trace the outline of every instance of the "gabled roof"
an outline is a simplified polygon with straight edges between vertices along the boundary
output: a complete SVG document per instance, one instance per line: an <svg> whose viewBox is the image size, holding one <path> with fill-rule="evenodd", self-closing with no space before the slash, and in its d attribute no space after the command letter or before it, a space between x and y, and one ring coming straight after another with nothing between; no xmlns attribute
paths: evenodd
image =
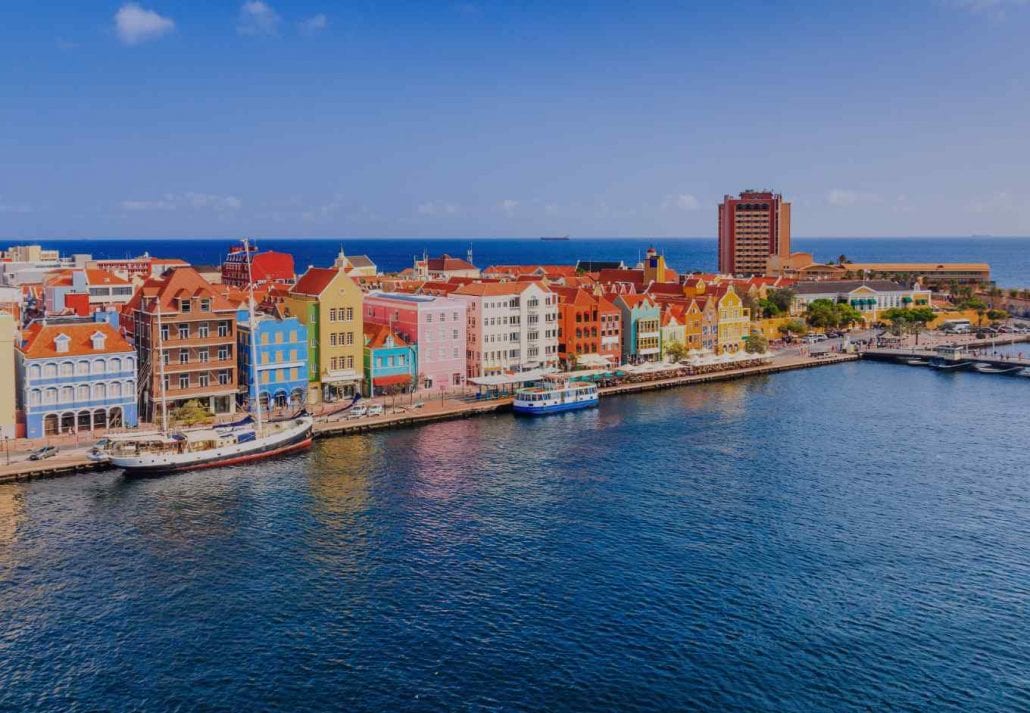
<svg viewBox="0 0 1030 713"><path fill-rule="evenodd" d="M175 314L179 312L178 299L190 297L203 297L210 298L212 311L227 311L237 308L226 299L220 289L217 289L203 278L193 267L174 267L159 277L150 278L144 282L125 306L125 311L131 312L142 307L145 298L159 298L162 314ZM143 311L156 312L152 305L148 304Z"/></svg>
<svg viewBox="0 0 1030 713"><path fill-rule="evenodd" d="M363 328L365 339L365 346L372 348L380 348L385 347L387 339L392 336L396 346L409 346L408 342L396 332L390 329L388 325L377 324L365 322Z"/></svg>
<svg viewBox="0 0 1030 713"><path fill-rule="evenodd" d="M310 267L297 281L290 292L294 294L316 297L320 295L339 274L339 270L335 268L324 268Z"/></svg>
<svg viewBox="0 0 1030 713"><path fill-rule="evenodd" d="M518 282L478 282L466 284L455 290L452 294L476 296L499 296L520 294L532 285L536 285L546 292L551 290L545 285L538 282Z"/></svg>
<svg viewBox="0 0 1030 713"><path fill-rule="evenodd" d="M105 322L84 321L80 323L48 324L39 321L32 324L22 332L22 342L18 349L28 358L64 357L132 352L134 350L115 329ZM62 334L69 338L69 348L67 352L57 352L55 341ZM93 349L93 335L100 333L104 338L104 347L99 350Z"/></svg>
<svg viewBox="0 0 1030 713"><path fill-rule="evenodd" d="M431 271L476 270L475 266L469 262L461 258L456 258L444 253L442 257L430 257L427 261L427 269Z"/></svg>

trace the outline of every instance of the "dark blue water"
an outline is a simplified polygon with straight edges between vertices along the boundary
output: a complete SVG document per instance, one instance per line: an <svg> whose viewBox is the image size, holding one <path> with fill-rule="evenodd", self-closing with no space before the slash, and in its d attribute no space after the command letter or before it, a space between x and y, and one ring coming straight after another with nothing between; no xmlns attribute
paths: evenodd
<svg viewBox="0 0 1030 713"><path fill-rule="evenodd" d="M646 711L657 710L811 711L1013 711L1030 709L1030 457L1028 451L1030 379L940 373L905 366L853 364L605 401L599 410L533 420L496 416L320 442L309 454L263 465L132 482L107 474L0 487L0 709L79 710L154 709L412 711Z"/></svg>
<svg viewBox="0 0 1030 713"><path fill-rule="evenodd" d="M258 241L260 248L285 251L294 254L298 271L309 265L329 266L342 245L348 254L368 254L382 270L395 271L411 266L414 257L427 251L432 255L446 253L464 257L471 244L475 264L482 266L528 262L572 264L579 260L622 260L632 265L638 261L649 246L654 245L663 251L670 266L679 271L714 271L717 266L716 241L702 238L575 239L568 241L542 241L538 239L497 239L469 240L447 239L347 239L287 240L265 239ZM842 238L838 239L798 239L793 242L794 249L809 251L820 261L836 260L842 253L854 261L880 261L989 262L996 282L1003 286L1030 286L1030 238L990 238L968 239L946 238ZM46 245L66 252L87 250L98 257L131 257L148 250L152 255L183 258L194 264L220 264L231 242L227 240L97 240L93 241L52 241Z"/></svg>

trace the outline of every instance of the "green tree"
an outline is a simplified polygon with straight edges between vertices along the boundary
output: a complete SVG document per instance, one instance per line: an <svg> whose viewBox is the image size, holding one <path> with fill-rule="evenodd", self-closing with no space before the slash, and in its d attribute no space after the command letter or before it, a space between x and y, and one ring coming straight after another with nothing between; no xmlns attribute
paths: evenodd
<svg viewBox="0 0 1030 713"><path fill-rule="evenodd" d="M808 329L804 321L797 319L793 319L783 324L779 325L778 330L785 337L789 335L802 336L807 333Z"/></svg>
<svg viewBox="0 0 1030 713"><path fill-rule="evenodd" d="M767 294L767 300L777 307L780 313L789 313L791 309L796 293L794 290L787 288L770 289Z"/></svg>
<svg viewBox="0 0 1030 713"><path fill-rule="evenodd" d="M760 330L752 330L746 341L745 352L753 354L765 354L768 350L768 340Z"/></svg>
<svg viewBox="0 0 1030 713"><path fill-rule="evenodd" d="M1004 321L1009 318L1010 314L1006 311L1001 309L989 309L986 314L987 318L992 322Z"/></svg>
<svg viewBox="0 0 1030 713"><path fill-rule="evenodd" d="M813 327L827 329L835 329L849 326L862 321L862 314L852 306L844 303L838 303L828 299L820 299L814 301L807 306L805 316L807 323Z"/></svg>
<svg viewBox="0 0 1030 713"><path fill-rule="evenodd" d="M169 413L169 417L174 424L181 426L192 426L210 422L213 417L208 409L195 400L191 400L173 409Z"/></svg>
<svg viewBox="0 0 1030 713"><path fill-rule="evenodd" d="M678 362L686 357L689 350L683 343L672 341L666 346L665 351L666 356L674 362Z"/></svg>
<svg viewBox="0 0 1030 713"><path fill-rule="evenodd" d="M758 300L759 310L763 318L773 318L778 316L782 313L779 307L769 299L766 298Z"/></svg>
<svg viewBox="0 0 1030 713"><path fill-rule="evenodd" d="M896 335L911 334L915 335L917 345L919 335L936 316L932 309L928 307L920 307L916 308L893 308L880 313L880 317L891 323L891 332Z"/></svg>

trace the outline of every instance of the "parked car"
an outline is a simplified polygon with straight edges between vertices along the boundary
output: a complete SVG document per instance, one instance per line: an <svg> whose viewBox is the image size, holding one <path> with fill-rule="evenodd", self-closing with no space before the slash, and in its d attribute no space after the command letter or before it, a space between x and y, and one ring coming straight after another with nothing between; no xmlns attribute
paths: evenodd
<svg viewBox="0 0 1030 713"><path fill-rule="evenodd" d="M357 405L352 407L348 413L348 418L360 418L365 417L368 413L368 407L364 405Z"/></svg>
<svg viewBox="0 0 1030 713"><path fill-rule="evenodd" d="M379 404L376 404L369 407L368 406L367 415L371 417L374 416L382 416L384 412L383 406Z"/></svg>
<svg viewBox="0 0 1030 713"><path fill-rule="evenodd" d="M53 446L45 446L29 454L29 460L33 461L37 461L53 457L58 453L58 449Z"/></svg>
<svg viewBox="0 0 1030 713"><path fill-rule="evenodd" d="M811 334L804 337L803 342L811 344L827 341L828 337L824 334Z"/></svg>

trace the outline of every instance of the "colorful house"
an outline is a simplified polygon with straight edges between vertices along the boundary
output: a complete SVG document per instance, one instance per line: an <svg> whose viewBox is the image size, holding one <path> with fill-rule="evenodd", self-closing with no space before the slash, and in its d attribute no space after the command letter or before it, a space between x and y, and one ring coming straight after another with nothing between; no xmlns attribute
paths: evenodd
<svg viewBox="0 0 1030 713"><path fill-rule="evenodd" d="M353 278L336 268L310 268L299 278L284 300L288 314L297 318L308 330L308 352L309 372L308 403L316 403L350 397L359 392L363 374L363 334L362 291Z"/></svg>
<svg viewBox="0 0 1030 713"><path fill-rule="evenodd" d="M226 298L223 287L210 284L193 267L175 267L156 278L147 279L122 310L122 324L136 349L141 377L140 405L146 420L156 421L161 418L161 405L166 404L169 411L191 401L198 401L213 414L231 414L236 410L238 366L236 352L237 303Z"/></svg>
<svg viewBox="0 0 1030 713"><path fill-rule="evenodd" d="M683 311L685 344L689 350L699 350L703 349L702 337L703 325L703 315L696 299L691 299L688 306Z"/></svg>
<svg viewBox="0 0 1030 713"><path fill-rule="evenodd" d="M715 293L718 315L716 352L721 353L735 353L743 349L746 344L746 339L750 334L751 322L749 309L744 307L742 301L735 288L731 283L718 288Z"/></svg>
<svg viewBox="0 0 1030 713"><path fill-rule="evenodd" d="M44 294L45 310L48 315L54 315L67 311L83 316L88 316L97 310L115 307L119 308L131 299L135 289L129 281L107 271L96 269L68 269L56 271L44 279Z"/></svg>
<svg viewBox="0 0 1030 713"><path fill-rule="evenodd" d="M237 331L239 372L242 392L251 404L258 397L263 408L295 409L304 405L307 395L309 378L307 357L308 347L308 329L295 317L287 317L279 313L274 315L255 313L256 341L254 346L257 360L256 365L252 364L251 327L248 314L239 322Z"/></svg>
<svg viewBox="0 0 1030 713"><path fill-rule="evenodd" d="M275 251L258 252L256 246L250 246L250 258L248 267L248 254L243 245L237 245L230 248L230 252L222 264L220 270L222 284L240 288L247 287L252 283L256 285L273 283L284 284L292 284L295 278L294 260L292 255Z"/></svg>
<svg viewBox="0 0 1030 713"><path fill-rule="evenodd" d="M16 437L16 406L18 400L16 396L15 341L16 331L16 322L14 317L10 314L0 311L0 439Z"/></svg>
<svg viewBox="0 0 1030 713"><path fill-rule="evenodd" d="M466 383L467 315L468 304L465 300L435 295L382 292L373 292L364 298L364 318L366 323L388 326L407 343L417 347L417 388L441 391L460 388Z"/></svg>
<svg viewBox="0 0 1030 713"><path fill-rule="evenodd" d="M667 359L666 351L671 344L687 345L684 307L681 303L668 303L662 306L661 327L661 359Z"/></svg>
<svg viewBox="0 0 1030 713"><path fill-rule="evenodd" d="M366 322L364 326L364 353L363 357L364 377L364 396L375 396L393 393L406 393L411 391L418 382L418 368L417 347L409 343L387 325L375 324Z"/></svg>
<svg viewBox="0 0 1030 713"><path fill-rule="evenodd" d="M567 363L596 360L599 365L602 361L612 366L621 363L621 311L602 295L597 295L580 288L551 287L558 299L558 346L560 359Z"/></svg>
<svg viewBox="0 0 1030 713"><path fill-rule="evenodd" d="M614 305L620 309L622 317L622 362L658 361L661 353L661 312L658 303L647 294L620 294L614 300Z"/></svg>
<svg viewBox="0 0 1030 713"><path fill-rule="evenodd" d="M22 341L17 350L17 383L19 406L24 414L26 438L37 438L61 433L86 432L109 427L133 427L137 425L137 377L135 352L122 336L108 324L79 320L58 320L48 323L34 322L22 334Z"/></svg>

